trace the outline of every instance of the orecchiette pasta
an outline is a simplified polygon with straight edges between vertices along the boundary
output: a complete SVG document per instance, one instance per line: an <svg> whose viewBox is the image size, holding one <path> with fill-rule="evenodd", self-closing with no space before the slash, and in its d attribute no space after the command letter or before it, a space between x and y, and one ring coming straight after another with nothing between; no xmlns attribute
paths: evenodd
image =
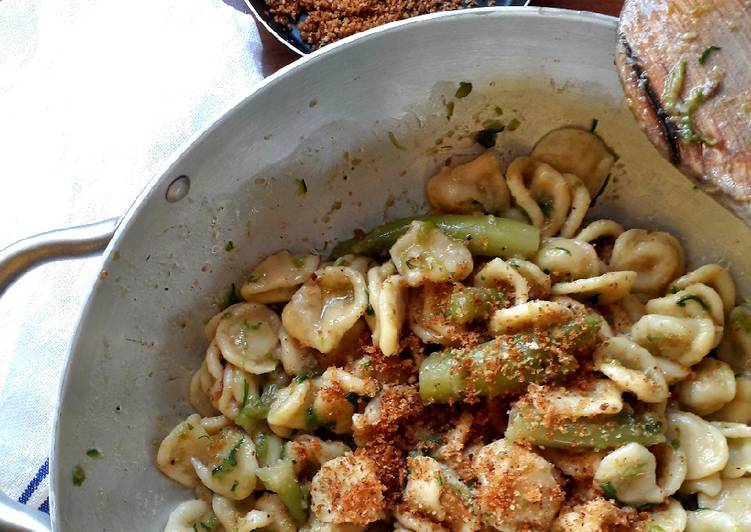
<svg viewBox="0 0 751 532"><path fill-rule="evenodd" d="M552 527L552 532L600 532L612 530L617 530L634 519L636 512L632 509L620 508L610 501L600 498L596 498L585 503L579 504L569 509L562 510Z"/></svg>
<svg viewBox="0 0 751 532"><path fill-rule="evenodd" d="M723 470L728 460L728 448L726 439L718 429L703 419L691 413L675 411L668 413L669 425L677 432L681 448L686 454L688 467L686 475L687 480L695 480L703 478Z"/></svg>
<svg viewBox="0 0 751 532"><path fill-rule="evenodd" d="M411 225L409 230L397 240L390 250L391 258L399 273L409 286L416 287L428 282L460 281L467 277L472 271L473 261L471 254L464 243L450 238L429 222L415 221Z"/></svg>
<svg viewBox="0 0 751 532"><path fill-rule="evenodd" d="M551 280L549 275L544 273L541 268L532 262L520 259L513 258L506 261L508 265L512 267L524 277L528 284L529 299L543 299L549 297L551 286Z"/></svg>
<svg viewBox="0 0 751 532"><path fill-rule="evenodd" d="M713 422L712 425L716 427L727 439L729 455L727 464L721 474L722 478L739 478L751 473L751 429L748 425L731 423Z"/></svg>
<svg viewBox="0 0 751 532"><path fill-rule="evenodd" d="M689 367L697 363L712 350L715 338L715 325L711 319L687 318L654 314L647 314L634 324L630 334L634 341L647 349L656 356L663 357L676 362L685 367Z"/></svg>
<svg viewBox="0 0 751 532"><path fill-rule="evenodd" d="M299 529L296 524L289 514L282 500L277 494L267 493L258 498L255 504L256 509L271 515L271 523L266 527L272 532L295 532Z"/></svg>
<svg viewBox="0 0 751 532"><path fill-rule="evenodd" d="M720 344L718 351L718 358L729 364L734 370L739 375L751 376L751 311L747 306L743 305L734 308L730 313L728 321L728 326L725 331L725 336Z"/></svg>
<svg viewBox="0 0 751 532"><path fill-rule="evenodd" d="M678 501L671 498L667 500L666 507L656 511L652 512L647 525L647 531L650 527L657 532L683 532L687 524L687 517L686 512Z"/></svg>
<svg viewBox="0 0 751 532"><path fill-rule="evenodd" d="M616 238L624 232L624 227L612 220L603 219L601 220L597 220L592 222L579 232L575 239L590 243L605 238Z"/></svg>
<svg viewBox="0 0 751 532"><path fill-rule="evenodd" d="M217 523L211 507L207 502L200 500L193 500L181 503L171 512L164 530L164 532L192 532L196 530L204 530L211 531L215 530Z"/></svg>
<svg viewBox="0 0 751 532"><path fill-rule="evenodd" d="M712 287L719 295L722 301L725 312L730 312L735 304L736 294L735 285L727 269L721 265L715 264L707 264L697 269L682 276L671 283L671 291L677 292L696 284L703 284Z"/></svg>
<svg viewBox="0 0 751 532"><path fill-rule="evenodd" d="M703 319L711 318L715 325L715 335L713 347L718 345L723 335L724 321L723 305L720 296L709 286L701 284L694 284L676 293L660 298L650 300L646 305L647 312L652 314Z"/></svg>
<svg viewBox="0 0 751 532"><path fill-rule="evenodd" d="M538 409L548 411L554 416L566 419L575 419L583 417L591 417L606 414L615 414L621 411L623 407L622 392L614 382L606 379L598 379L584 386L580 386L572 390L561 387L547 389L542 393L531 393L531 399Z"/></svg>
<svg viewBox="0 0 751 532"><path fill-rule="evenodd" d="M720 473L714 473L706 477L694 480L686 480L680 488L680 492L684 494L705 494L711 496L717 495L722 488L722 479Z"/></svg>
<svg viewBox="0 0 751 532"><path fill-rule="evenodd" d="M439 211L451 213L471 213L480 211L499 215L510 207L509 191L503 176L497 156L491 151L487 151L470 162L452 167L445 167L429 180L426 190L431 205Z"/></svg>
<svg viewBox="0 0 751 532"><path fill-rule="evenodd" d="M567 238L572 238L580 227L591 201L591 196L584 183L576 175L564 172L563 176L570 189L571 195L571 209L567 218L563 226L560 230L560 236Z"/></svg>
<svg viewBox="0 0 751 532"><path fill-rule="evenodd" d="M583 241L557 237L543 240L534 262L545 272L549 273L553 281L570 281L597 276L602 272L601 264L594 247Z"/></svg>
<svg viewBox="0 0 751 532"><path fill-rule="evenodd" d="M193 414L173 429L162 442L159 448L157 456L157 465L163 474L187 487L193 487L198 484L199 479L191 463L191 458L207 456L208 450L209 435L201 424L201 416Z"/></svg>
<svg viewBox="0 0 751 532"><path fill-rule="evenodd" d="M278 363L279 353L279 331L281 324L278 316L266 306L256 303L246 303L234 306L223 314L217 326L215 340L224 358L236 366L250 373L259 374L267 373L274 370Z"/></svg>
<svg viewBox="0 0 751 532"><path fill-rule="evenodd" d="M526 277L510 264L500 258L496 258L481 267L474 276L474 286L479 287L500 289L505 292L509 292L515 304L525 303L529 298L530 287Z"/></svg>
<svg viewBox="0 0 751 532"><path fill-rule="evenodd" d="M663 292L672 280L683 273L684 267L684 257L681 245L673 236L667 233L637 229L631 229L621 234L615 241L610 262L610 267L615 270L623 270L636 271L637 275L633 288L635 292L652 295L656 295Z"/></svg>
<svg viewBox="0 0 751 532"><path fill-rule="evenodd" d="M733 399L736 393L736 386L734 374L730 366L718 360L710 358L705 358L698 365L694 367L690 376L685 380L677 384L675 390L678 401L689 411L701 416L709 414L718 410Z"/></svg>
<svg viewBox="0 0 751 532"><path fill-rule="evenodd" d="M637 443L629 443L608 454L600 463L595 473L594 480L596 484L602 487L604 491L614 493L617 500L630 505L639 505L662 502L665 497L656 480L656 460L654 456L648 449Z"/></svg>
<svg viewBox="0 0 751 532"><path fill-rule="evenodd" d="M667 399L669 392L664 376L656 364L654 357L645 349L624 337L615 337L607 340L597 349L594 355L595 368L604 374L617 384L622 390L632 392L642 401L649 403L658 403Z"/></svg>
<svg viewBox="0 0 751 532"><path fill-rule="evenodd" d="M548 324L559 323L571 318L572 312L567 308L559 303L542 300L535 300L513 306L509 308L496 310L491 319L488 327L490 332L495 335L510 334L532 327L536 324Z"/></svg>
<svg viewBox="0 0 751 532"><path fill-rule="evenodd" d="M246 301L269 304L288 301L298 286L307 281L319 265L320 259L317 255L293 256L287 250L269 256L255 267L241 289L241 294Z"/></svg>
<svg viewBox="0 0 751 532"><path fill-rule="evenodd" d="M724 513L732 517L738 525L739 530L747 530L751 529L751 478L737 478L735 479L725 479L722 483L722 490L715 496L699 495L698 502L700 507Z"/></svg>
<svg viewBox="0 0 751 532"><path fill-rule="evenodd" d="M315 366L316 360L316 351L312 348L304 346L296 339L289 335L282 326L279 330L280 351L279 349L281 363L284 370L288 375L297 375Z"/></svg>
<svg viewBox="0 0 751 532"><path fill-rule="evenodd" d="M306 282L293 296L282 312L282 322L286 331L304 345L311 346L324 353L332 351L339 343L348 330L364 315L368 304L367 288L364 276L360 272L348 267L329 266L315 272L315 279Z"/></svg>
<svg viewBox="0 0 751 532"><path fill-rule="evenodd" d="M444 520L445 514L440 502L443 480L442 480L440 463L429 457L409 457L407 466L409 473L403 495L403 501L412 508L427 513L439 521Z"/></svg>
<svg viewBox="0 0 751 532"><path fill-rule="evenodd" d="M745 377L736 377L736 389L735 398L731 401L709 416L713 420L733 422L747 424L751 423L751 378Z"/></svg>
<svg viewBox="0 0 751 532"><path fill-rule="evenodd" d="M227 531L240 532L248 532L271 525L273 521L272 514L266 511L254 509L247 511L241 510L236 502L219 495L214 495L212 503L213 510L219 521Z"/></svg>
<svg viewBox="0 0 751 532"><path fill-rule="evenodd" d="M551 291L552 295L566 295L590 301L595 304L609 304L617 301L629 293L636 277L636 273L631 271L619 271L605 273L596 277L567 282L560 282L553 285Z"/></svg>
<svg viewBox="0 0 751 532"><path fill-rule="evenodd" d="M392 263L388 262L382 266L371 268L368 273L368 284L370 307L372 311L372 316L365 316L371 326L373 342L387 356L396 354L398 350L400 333L406 317L407 289L401 276L395 274L396 270Z"/></svg>
<svg viewBox="0 0 751 532"><path fill-rule="evenodd" d="M210 437L207 443L210 453L202 457L194 456L189 459L196 473L203 484L215 493L234 500L242 500L249 496L254 490L256 483L256 471L258 467L255 448L252 440L248 435L234 428L226 428L217 434Z"/></svg>
<svg viewBox="0 0 751 532"><path fill-rule="evenodd" d="M687 512L687 519L686 532L741 532L737 522L733 517L726 513L707 509Z"/></svg>

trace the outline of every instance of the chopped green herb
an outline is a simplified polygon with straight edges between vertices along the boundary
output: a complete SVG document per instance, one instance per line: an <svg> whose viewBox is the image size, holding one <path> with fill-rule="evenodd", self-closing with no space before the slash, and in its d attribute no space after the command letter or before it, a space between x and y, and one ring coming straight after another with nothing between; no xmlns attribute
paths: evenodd
<svg viewBox="0 0 751 532"><path fill-rule="evenodd" d="M408 268L409 269L415 269L416 267L414 263L411 259L409 259L405 261L406 265Z"/></svg>
<svg viewBox="0 0 751 532"><path fill-rule="evenodd" d="M244 437L240 437L236 443L225 458L223 459L221 463L213 467L212 471L212 475L222 474L231 471L237 464L237 452L240 446L244 441Z"/></svg>
<svg viewBox="0 0 751 532"><path fill-rule="evenodd" d="M72 470L72 481L75 486L81 486L85 480L86 476L82 466L80 465L75 465Z"/></svg>
<svg viewBox="0 0 751 532"><path fill-rule="evenodd" d="M681 448L680 447L680 439L676 438L672 438L669 442L671 446L675 449Z"/></svg>
<svg viewBox="0 0 751 532"><path fill-rule="evenodd" d="M713 52L719 51L723 48L716 46L712 45L705 48L701 53L698 58L698 62L703 65L706 63L709 57Z"/></svg>
<svg viewBox="0 0 751 532"><path fill-rule="evenodd" d="M402 151L406 151L406 148L399 143L394 133L390 131L389 130L388 135L389 140L393 146L397 149Z"/></svg>
<svg viewBox="0 0 751 532"><path fill-rule="evenodd" d="M510 131L514 131L520 127L521 123L517 118L514 118L508 123L507 128Z"/></svg>
<svg viewBox="0 0 751 532"><path fill-rule="evenodd" d="M368 304L366 310L366 314L369 316L373 316L375 313L373 308L371 304Z"/></svg>
<svg viewBox="0 0 751 532"><path fill-rule="evenodd" d="M666 532L664 528L658 524L654 523L648 523L647 527L645 532Z"/></svg>
<svg viewBox="0 0 751 532"><path fill-rule="evenodd" d="M353 405L357 405L359 401L359 395L356 393L352 392L348 392L344 395L348 402L349 402Z"/></svg>
<svg viewBox="0 0 751 532"><path fill-rule="evenodd" d="M599 122L598 119L594 118L591 120L591 124L589 130L592 133L594 133L597 127Z"/></svg>
<svg viewBox="0 0 751 532"><path fill-rule="evenodd" d="M199 519L198 525L201 527L201 531L212 532L217 529L220 523L217 517L213 511L209 511ZM194 523L193 529L199 532Z"/></svg>
<svg viewBox="0 0 751 532"><path fill-rule="evenodd" d="M102 457L101 453L98 449L94 448L93 448L86 450L86 455L91 458L95 459L99 459Z"/></svg>
<svg viewBox="0 0 751 532"><path fill-rule="evenodd" d="M251 324L247 319L243 321L243 324L246 329L251 331L255 331L259 329L262 324L262 322L258 322L253 324Z"/></svg>
<svg viewBox="0 0 751 532"><path fill-rule="evenodd" d="M686 71L686 58L681 58L673 67L667 77L662 95L663 107L675 124L679 134L684 141L692 143L700 142L710 146L716 145L717 141L696 131L694 124L694 115L700 105L704 103L706 96L699 87L695 88L687 100L682 99L681 95L684 87Z"/></svg>
<svg viewBox="0 0 751 532"><path fill-rule="evenodd" d="M568 249L561 247L555 247L551 249L553 249L562 251L569 255L571 255L570 249L569 251Z"/></svg>
<svg viewBox="0 0 751 532"><path fill-rule="evenodd" d="M312 108L316 106L318 102L316 99L313 99L309 101L308 105L311 109Z"/></svg>
<svg viewBox="0 0 751 532"><path fill-rule="evenodd" d="M466 97L472 92L473 86L471 82L463 81L459 83L459 86L455 93L455 97L460 99Z"/></svg>
<svg viewBox="0 0 751 532"><path fill-rule="evenodd" d="M453 101L448 101L446 104L447 113L446 116L447 120L451 119L454 113L455 107L455 102Z"/></svg>
<svg viewBox="0 0 751 532"><path fill-rule="evenodd" d="M252 283L256 283L258 282L260 278L258 274L254 273L251 273L248 278L248 282Z"/></svg>
<svg viewBox="0 0 751 532"><path fill-rule="evenodd" d="M500 121L493 121L490 126L473 134L473 137L476 142L486 148L490 148L496 145L496 140L497 134L504 131L505 127Z"/></svg>
<svg viewBox="0 0 751 532"><path fill-rule="evenodd" d="M709 311L710 309L708 305L698 296L689 294L681 297L676 304L680 307L685 307L687 301L695 301L700 304L703 309Z"/></svg>
<svg viewBox="0 0 751 532"><path fill-rule="evenodd" d="M228 241L225 246L225 251L229 252L233 250L234 249L234 245L233 241Z"/></svg>
<svg viewBox="0 0 751 532"><path fill-rule="evenodd" d="M298 197L299 196L305 195L307 193L308 189L307 185L304 179L295 179L296 189Z"/></svg>
<svg viewBox="0 0 751 532"><path fill-rule="evenodd" d="M552 199L548 199L543 201L538 204L541 210L545 217L550 218L552 213L554 204Z"/></svg>
<svg viewBox="0 0 751 532"><path fill-rule="evenodd" d="M292 256L292 263L294 267L298 269L302 267L304 265L304 261L303 257L297 256Z"/></svg>
<svg viewBox="0 0 751 532"><path fill-rule="evenodd" d="M616 491L611 482L605 482L600 484L600 487L604 495L609 499L617 500L617 495Z"/></svg>
<svg viewBox="0 0 751 532"><path fill-rule="evenodd" d="M240 483L236 480L234 480L230 490L231 492L235 492L236 489L239 484Z"/></svg>
<svg viewBox="0 0 751 532"><path fill-rule="evenodd" d="M294 377L293 381L298 384L303 382L308 379L308 372L304 370L300 373Z"/></svg>
<svg viewBox="0 0 751 532"><path fill-rule="evenodd" d="M503 114L503 110L501 107L497 106L494 109L496 116L502 116Z"/></svg>
<svg viewBox="0 0 751 532"><path fill-rule="evenodd" d="M222 310L227 308L242 301L239 293L234 283L233 283L228 287L222 302Z"/></svg>

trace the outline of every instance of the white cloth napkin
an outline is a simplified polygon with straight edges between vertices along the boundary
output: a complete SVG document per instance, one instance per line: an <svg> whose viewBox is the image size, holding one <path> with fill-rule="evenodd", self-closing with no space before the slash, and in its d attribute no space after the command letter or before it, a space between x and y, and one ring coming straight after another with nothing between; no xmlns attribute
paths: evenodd
<svg viewBox="0 0 751 532"><path fill-rule="evenodd" d="M20 238L43 231L121 215L164 162L175 150L243 97L262 77L260 37L252 17L218 0L131 0L123 3L110 0L2 0L0 8L0 249ZM12 498L48 512L48 457L58 385L74 326L90 284L100 268L99 258L42 266L19 281L0 300L0 490Z"/></svg>

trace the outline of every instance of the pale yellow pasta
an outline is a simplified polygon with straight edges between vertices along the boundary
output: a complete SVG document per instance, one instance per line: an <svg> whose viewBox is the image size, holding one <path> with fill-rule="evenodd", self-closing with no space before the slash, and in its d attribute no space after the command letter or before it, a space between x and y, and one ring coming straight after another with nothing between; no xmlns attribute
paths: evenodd
<svg viewBox="0 0 751 532"><path fill-rule="evenodd" d="M489 321L488 329L493 335L511 334L522 330L531 328L537 325L550 325L563 322L572 317L573 313L567 308L559 303L543 300L533 300L508 308L496 310Z"/></svg>
<svg viewBox="0 0 751 532"><path fill-rule="evenodd" d="M552 532L603 532L610 529L610 525L615 526L626 521L626 511L620 508L610 501L601 498L597 498L575 506L567 510L561 512L552 527Z"/></svg>
<svg viewBox="0 0 751 532"><path fill-rule="evenodd" d="M324 440L316 436L308 434L302 434L287 442L284 448L284 456L293 460L293 464L296 472L299 473L306 469L313 468L317 470L322 465L332 459L342 456L351 450L345 443L334 440Z"/></svg>
<svg viewBox="0 0 751 532"><path fill-rule="evenodd" d="M230 307L222 316L217 326L215 341L225 360L250 373L259 374L267 373L274 370L278 363L279 353L279 331L281 324L278 315L264 305L256 303L247 303Z"/></svg>
<svg viewBox="0 0 751 532"><path fill-rule="evenodd" d="M664 498L677 493L685 481L688 469L688 457L680 445L680 441L678 433L672 427L668 426L666 433L669 443L656 446L651 449L657 459L657 483L661 490Z"/></svg>
<svg viewBox="0 0 751 532"><path fill-rule="evenodd" d="M282 313L282 323L286 331L304 345L312 346L322 353L327 353L335 349L348 330L364 315L368 304L367 288L363 274L349 267L328 266L316 272L314 280L310 280L301 286L284 309Z"/></svg>
<svg viewBox="0 0 751 532"><path fill-rule="evenodd" d="M560 236L567 238L573 238L580 227L591 202L591 197L589 192L584 184L576 175L564 172L563 177L569 187L571 196L571 207L568 215L563 225L560 230Z"/></svg>
<svg viewBox="0 0 751 532"><path fill-rule="evenodd" d="M534 299L539 299L548 298L550 294L551 284L550 276L543 272L541 268L533 262L516 258L513 258L506 261L506 263L522 275L528 283L529 291L529 298Z"/></svg>
<svg viewBox="0 0 751 532"><path fill-rule="evenodd" d="M655 532L682 532L686 529L687 519L686 512L678 501L670 497L666 502L666 506L658 510L652 512L649 520L647 523L647 530L650 531L650 525Z"/></svg>
<svg viewBox="0 0 751 532"><path fill-rule="evenodd" d="M745 305L735 307L730 313L727 326L725 330L724 337L718 348L718 358L729 364L737 374L751 377L751 310Z"/></svg>
<svg viewBox="0 0 751 532"><path fill-rule="evenodd" d="M723 302L717 292L707 285L701 284L693 284L673 294L650 300L646 305L647 312L651 314L702 319L712 319L715 325L715 335L713 343L713 347L717 346L722 339L724 324Z"/></svg>
<svg viewBox="0 0 751 532"><path fill-rule="evenodd" d="M607 379L597 379L585 388L570 389L559 387L546 390L544 394L531 394L532 401L539 410L548 412L557 418L572 419L602 415L616 414L621 411L623 407L622 392L615 383Z"/></svg>
<svg viewBox="0 0 751 532"><path fill-rule="evenodd" d="M595 368L613 381L623 390L633 393L642 401L649 403L658 403L667 399L669 392L664 376L657 366L653 356L645 349L625 337L615 337L607 340L596 349L594 357Z"/></svg>
<svg viewBox="0 0 751 532"><path fill-rule="evenodd" d="M689 367L701 361L712 349L715 339L715 324L711 319L687 318L654 314L647 314L634 324L630 334L634 341L647 349L656 356L663 357L676 362L685 367Z"/></svg>
<svg viewBox="0 0 751 532"><path fill-rule="evenodd" d="M603 458L595 472L594 481L599 486L607 484L612 488L618 500L627 504L637 506L645 504L653 504L662 502L665 497L656 480L656 470L657 464L654 455L642 445L632 442L616 449Z"/></svg>
<svg viewBox="0 0 751 532"><path fill-rule="evenodd" d="M444 527L418 511L411 509L407 504L398 504L394 512L394 517L398 525L393 531L429 532L443 532L446 530Z"/></svg>
<svg viewBox="0 0 751 532"><path fill-rule="evenodd" d="M316 350L310 347L304 346L296 339L289 335L282 326L279 330L280 351L279 349L280 360L285 373L289 375L297 375L316 365Z"/></svg>
<svg viewBox="0 0 751 532"><path fill-rule="evenodd" d="M248 532L271 525L273 522L272 513L262 510L252 509L249 511L244 511L239 508L236 501L215 494L212 501L212 508L219 521L227 531L238 532Z"/></svg>
<svg viewBox="0 0 751 532"><path fill-rule="evenodd" d="M728 457L728 448L726 439L718 429L700 417L688 412L673 411L668 413L669 424L676 432L680 441L680 447L686 453L688 468L686 477L689 481L703 478L723 470L727 463Z"/></svg>
<svg viewBox="0 0 751 532"><path fill-rule="evenodd" d="M738 523L733 517L726 513L705 509L687 512L687 524L685 532L741 532Z"/></svg>
<svg viewBox="0 0 751 532"><path fill-rule="evenodd" d="M270 407L267 419L273 431L276 426L291 429L304 429L307 425L305 415L314 398L314 392L312 380L308 379L303 381L295 380L288 386L280 390L276 395Z"/></svg>
<svg viewBox="0 0 751 532"><path fill-rule="evenodd" d="M211 416L216 415L217 411L212 404L209 391L217 382L209 372L205 360L201 365L198 371L196 371L191 379L189 390L189 401L192 407L202 416Z"/></svg>
<svg viewBox="0 0 751 532"><path fill-rule="evenodd" d="M433 208L439 211L449 213L466 213L483 212L493 214L501 214L510 207L510 199L508 187L504 179L497 156L493 151L486 151L473 160L466 163L451 167L445 167L429 180L426 189L428 198Z"/></svg>
<svg viewBox="0 0 751 532"><path fill-rule="evenodd" d="M720 409L709 416L712 420L733 422L747 424L751 424L751 377L736 377L736 394L734 398Z"/></svg>
<svg viewBox="0 0 751 532"><path fill-rule="evenodd" d="M477 473L478 485L475 490L476 502L480 514L487 525L506 532L513 532L524 527L543 530L550 528L554 520L564 496L556 477L555 468L543 458L524 448L501 439L487 445L478 451L474 459L474 469ZM528 493L536 493L535 497L524 497Z"/></svg>
<svg viewBox="0 0 751 532"><path fill-rule="evenodd" d="M199 483L199 479L191 463L191 458L207 456L208 451L209 435L201 424L201 417L197 414L193 414L184 421L178 424L162 441L157 454L157 465L162 473L186 487L194 487Z"/></svg>
<svg viewBox="0 0 751 532"><path fill-rule="evenodd" d="M212 508L207 502L200 500L191 500L179 504L170 514L163 532L193 532L200 529L202 523L208 523L208 520L211 516ZM206 527L210 526L206 524Z"/></svg>
<svg viewBox="0 0 751 532"><path fill-rule="evenodd" d="M371 327L373 343L387 356L397 354L399 347L400 333L406 317L407 288L401 276L395 275L396 269L390 261L382 266L371 268L367 274L370 307L373 315L366 315L366 319Z"/></svg>
<svg viewBox="0 0 751 532"><path fill-rule="evenodd" d="M561 174L552 167L546 164L527 157L521 157L514 160L506 170L506 180L511 194L516 204L523 209L531 221L533 225L541 229L543 236L553 236L558 232L565 222L571 206L571 193L569 185ZM541 204L546 206L546 213L540 208Z"/></svg>
<svg viewBox="0 0 751 532"><path fill-rule="evenodd" d="M705 358L694 367L690 376L685 380L677 384L675 388L675 396L685 409L701 416L709 414L718 410L733 399L736 393L736 387L735 378L731 367L725 363L711 358Z"/></svg>
<svg viewBox="0 0 751 532"><path fill-rule="evenodd" d="M637 272L637 276L634 286L634 292L652 295L663 293L671 281L683 273L684 269L684 259L683 250L676 238L665 232L631 229L621 234L615 241L610 261L610 267L615 270L628 270Z"/></svg>
<svg viewBox="0 0 751 532"><path fill-rule="evenodd" d="M356 271L360 273L364 276L366 276L369 269L374 265L374 261L370 257L351 254L347 254L337 259L333 262L325 262L320 265L319 269L329 266L346 267Z"/></svg>
<svg viewBox="0 0 751 532"><path fill-rule="evenodd" d="M331 425L331 430L338 434L351 432L352 416L354 412L354 405L346 398L346 394L353 394L364 397L374 397L378 391L378 386L373 379L358 377L342 369L334 367L328 367L320 377L313 380L315 390L311 413L315 419L317 424L326 425Z"/></svg>
<svg viewBox="0 0 751 532"><path fill-rule="evenodd" d="M707 264L682 276L671 283L671 291L679 291L695 284L702 284L707 285L714 289L719 295L722 301L724 309L726 313L731 311L735 304L736 296L736 291L735 284L728 270L724 267L718 264Z"/></svg>
<svg viewBox="0 0 751 532"><path fill-rule="evenodd" d="M680 488L680 492L684 494L704 494L713 496L719 493L722 488L722 479L720 473L716 472L703 478L692 480L686 480Z"/></svg>
<svg viewBox="0 0 751 532"><path fill-rule="evenodd" d="M722 478L739 478L751 474L751 438L747 437L745 438L728 438L729 458L726 466L721 473Z"/></svg>
<svg viewBox="0 0 751 532"><path fill-rule="evenodd" d="M423 512L440 521L445 518L445 512L440 502L443 482L439 463L432 457L408 457L407 462L408 474L407 483L403 491L402 500L412 509Z"/></svg>
<svg viewBox="0 0 751 532"><path fill-rule="evenodd" d="M699 495L698 502L700 507L718 511L730 515L736 522L740 530L751 530L751 478L738 478L736 479L724 479L722 485L722 489L719 494L715 496Z"/></svg>
<svg viewBox="0 0 751 532"><path fill-rule="evenodd" d="M347 523L342 524L326 523L321 522L313 515L311 515L308 521L300 529L301 532L363 532L366 527Z"/></svg>
<svg viewBox="0 0 751 532"><path fill-rule="evenodd" d="M528 301L530 289L529 283L526 277L516 268L509 263L500 258L495 258L484 265L478 270L474 277L474 286L478 287L497 288L501 289L506 286L510 287L514 303L517 305Z"/></svg>
<svg viewBox="0 0 751 532"><path fill-rule="evenodd" d="M626 296L630 292L637 274L631 271L613 271L594 277L566 282L559 282L553 285L551 291L552 295L566 295L577 298L587 300L595 304L607 304L615 302Z"/></svg>
<svg viewBox="0 0 751 532"><path fill-rule="evenodd" d="M272 522L266 527L271 532L295 532L299 529L296 524L289 514L283 502L277 494L267 492L258 498L255 504L255 508L261 511L271 515Z"/></svg>
<svg viewBox="0 0 751 532"><path fill-rule="evenodd" d="M473 259L471 254L464 243L449 237L429 222L413 221L409 230L394 243L390 250L390 256L399 273L409 286L416 287L428 282L460 281L467 277L473 270Z"/></svg>
<svg viewBox="0 0 751 532"><path fill-rule="evenodd" d="M430 283L418 289L411 289L408 296L409 304L407 310L407 316L410 329L422 342L446 345L452 345L456 338L459 327L450 320L442 319L449 292L444 286L438 284Z"/></svg>
<svg viewBox="0 0 751 532"><path fill-rule="evenodd" d="M227 428L209 437L208 444L209 454L201 457L193 456L190 461L196 473L203 484L216 494L235 500L242 500L249 496L254 490L256 483L256 472L258 468L255 447L250 437L239 429Z"/></svg>
<svg viewBox="0 0 751 532"><path fill-rule="evenodd" d="M624 231L624 228L618 223L612 220L605 219L601 219L592 222L583 228L575 238L575 239L590 243L603 238L610 238L614 239L621 235Z"/></svg>
<svg viewBox="0 0 751 532"><path fill-rule="evenodd" d="M306 282L318 267L320 259L317 255L292 256L287 250L268 256L253 269L246 282L242 285L241 294L246 301L261 303L276 303L288 301L298 286Z"/></svg>
<svg viewBox="0 0 751 532"><path fill-rule="evenodd" d="M691 368L680 364L670 359L658 356L654 356L655 363L662 372L668 385L672 385L686 379L691 373Z"/></svg>
<svg viewBox="0 0 751 532"><path fill-rule="evenodd" d="M603 271L601 263L594 248L591 244L581 241L558 237L544 239L533 261L545 272L549 274L554 282L563 281L570 281L597 276Z"/></svg>

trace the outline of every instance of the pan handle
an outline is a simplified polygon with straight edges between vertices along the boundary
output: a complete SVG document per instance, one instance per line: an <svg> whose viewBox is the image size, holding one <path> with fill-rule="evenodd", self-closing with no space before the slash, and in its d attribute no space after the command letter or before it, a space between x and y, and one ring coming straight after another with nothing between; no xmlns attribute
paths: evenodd
<svg viewBox="0 0 751 532"><path fill-rule="evenodd" d="M0 296L2 296L12 283L34 267L44 263L56 260L85 257L101 253L106 247L113 236L119 221L116 217L96 223L42 233L19 241L0 251Z"/></svg>
<svg viewBox="0 0 751 532"><path fill-rule="evenodd" d="M47 514L33 508L14 501L0 491L0 530L11 532L50 532L51 529L50 518Z"/></svg>

